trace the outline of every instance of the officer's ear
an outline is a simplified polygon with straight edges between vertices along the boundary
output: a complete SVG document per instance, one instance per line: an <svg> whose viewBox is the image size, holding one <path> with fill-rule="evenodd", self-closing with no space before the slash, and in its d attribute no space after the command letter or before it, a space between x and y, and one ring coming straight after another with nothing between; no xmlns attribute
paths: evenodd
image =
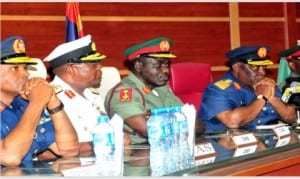
<svg viewBox="0 0 300 179"><path fill-rule="evenodd" d="M296 65L293 61L289 61L288 64L292 71L296 71Z"/></svg>
<svg viewBox="0 0 300 179"><path fill-rule="evenodd" d="M232 65L232 70L235 72L239 72L241 68L241 65L243 64L239 63L235 63L233 64Z"/></svg>
<svg viewBox="0 0 300 179"><path fill-rule="evenodd" d="M143 63L140 61L136 61L134 65L134 67L137 72L141 72L142 71Z"/></svg>

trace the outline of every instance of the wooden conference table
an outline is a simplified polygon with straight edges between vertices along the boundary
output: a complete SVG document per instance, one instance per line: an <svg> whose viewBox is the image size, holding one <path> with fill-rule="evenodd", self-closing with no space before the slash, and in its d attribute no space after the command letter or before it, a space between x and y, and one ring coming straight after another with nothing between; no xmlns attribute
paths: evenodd
<svg viewBox="0 0 300 179"><path fill-rule="evenodd" d="M195 139L195 153L196 159L194 165L188 168L168 175L175 176L224 176L228 175L239 176L256 176L260 175L277 176L300 176L300 130L292 127L286 127L288 134L285 133L281 134L277 131L273 129L259 129L255 131L235 130L231 130L224 132L198 135ZM89 176L88 167L94 164L94 159L93 154L86 156L81 156L77 158L61 159L50 161L35 161L31 164L25 166L13 167L5 167L1 169L1 176L66 176ZM149 145L134 145L126 146L124 152L124 176L151 176L149 157ZM237 142L243 138L249 138L250 143ZM256 142L252 142L253 136Z"/></svg>

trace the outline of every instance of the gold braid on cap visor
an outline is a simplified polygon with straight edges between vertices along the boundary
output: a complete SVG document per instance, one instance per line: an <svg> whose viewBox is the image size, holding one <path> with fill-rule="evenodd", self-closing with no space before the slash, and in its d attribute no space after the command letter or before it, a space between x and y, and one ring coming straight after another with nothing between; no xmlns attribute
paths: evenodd
<svg viewBox="0 0 300 179"><path fill-rule="evenodd" d="M37 62L25 55L27 54L23 53L21 54L15 54L10 56L4 57L1 58L1 64L36 64Z"/></svg>
<svg viewBox="0 0 300 179"><path fill-rule="evenodd" d="M169 53L156 53L158 54L152 53L154 54L148 54L146 55L150 57L161 58L175 58L177 57L173 54Z"/></svg>
<svg viewBox="0 0 300 179"><path fill-rule="evenodd" d="M274 63L270 60L266 59L267 60L257 61L248 61L247 64L254 65L271 65Z"/></svg>
<svg viewBox="0 0 300 179"><path fill-rule="evenodd" d="M95 60L101 60L106 58L106 55L102 54L101 54L97 52L98 53L96 53L83 57L80 58L81 61L95 61L93 60L97 61Z"/></svg>

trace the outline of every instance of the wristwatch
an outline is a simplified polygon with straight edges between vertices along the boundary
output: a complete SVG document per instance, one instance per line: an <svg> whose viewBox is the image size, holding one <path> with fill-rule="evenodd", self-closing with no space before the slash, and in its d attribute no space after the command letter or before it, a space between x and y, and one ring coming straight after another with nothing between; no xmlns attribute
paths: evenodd
<svg viewBox="0 0 300 179"><path fill-rule="evenodd" d="M52 115L61 111L62 109L63 111L64 105L60 100L60 104L56 107L52 109L47 108L48 112Z"/></svg>
<svg viewBox="0 0 300 179"><path fill-rule="evenodd" d="M268 102L268 99L263 95L259 95L258 94L257 99L262 99L266 101L264 102Z"/></svg>

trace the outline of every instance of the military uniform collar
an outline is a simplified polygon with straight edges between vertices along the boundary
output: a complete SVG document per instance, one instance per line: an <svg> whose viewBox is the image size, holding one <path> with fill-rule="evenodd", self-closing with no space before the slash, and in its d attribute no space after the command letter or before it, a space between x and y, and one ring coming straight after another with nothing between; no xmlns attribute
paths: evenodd
<svg viewBox="0 0 300 179"><path fill-rule="evenodd" d="M292 78L296 77L300 77L300 75L296 74L297 73L292 72L290 77L294 77Z"/></svg>
<svg viewBox="0 0 300 179"><path fill-rule="evenodd" d="M238 84L240 87L249 88L243 84L239 79L235 77L232 71L230 71L226 73L225 78L230 78L228 79L232 80L232 84Z"/></svg>
<svg viewBox="0 0 300 179"><path fill-rule="evenodd" d="M130 72L129 71L128 77L129 79L135 82L137 88L142 89L143 89L144 86L147 86L138 78L137 77L134 73Z"/></svg>
<svg viewBox="0 0 300 179"><path fill-rule="evenodd" d="M135 74L131 72L129 72L128 77L131 80L135 82L137 88L141 90L146 94L148 94L152 93L156 96L159 96L157 90L156 92L155 88L153 89L150 88L146 85L138 78L137 78Z"/></svg>
<svg viewBox="0 0 300 179"><path fill-rule="evenodd" d="M70 85L67 84L67 83L57 76L55 76L52 82L51 83L51 84L56 85L57 85L62 88L64 92L69 92L71 93L73 97L78 96L82 96L76 92L76 91L72 89ZM67 93L66 95L68 95Z"/></svg>

